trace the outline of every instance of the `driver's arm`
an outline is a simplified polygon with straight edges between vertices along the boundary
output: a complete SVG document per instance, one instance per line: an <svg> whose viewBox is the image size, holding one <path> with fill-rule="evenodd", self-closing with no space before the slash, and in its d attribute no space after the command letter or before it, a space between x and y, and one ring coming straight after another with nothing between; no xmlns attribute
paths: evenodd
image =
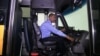
<svg viewBox="0 0 100 56"><path fill-rule="evenodd" d="M69 40L74 41L74 39L65 34L61 31L57 29L51 25L47 26L46 24L47 29L53 33L66 38Z"/></svg>

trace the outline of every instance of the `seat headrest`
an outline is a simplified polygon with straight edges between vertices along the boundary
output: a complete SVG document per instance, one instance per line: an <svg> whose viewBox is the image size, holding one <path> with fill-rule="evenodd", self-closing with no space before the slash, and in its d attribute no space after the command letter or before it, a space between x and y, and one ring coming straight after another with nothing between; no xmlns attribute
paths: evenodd
<svg viewBox="0 0 100 56"><path fill-rule="evenodd" d="M32 18L33 22L37 22L38 20L37 15L33 15Z"/></svg>

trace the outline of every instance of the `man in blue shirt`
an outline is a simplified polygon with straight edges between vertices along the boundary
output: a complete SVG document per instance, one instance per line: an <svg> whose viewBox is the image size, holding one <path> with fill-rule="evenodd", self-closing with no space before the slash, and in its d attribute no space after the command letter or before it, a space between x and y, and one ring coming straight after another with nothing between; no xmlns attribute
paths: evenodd
<svg viewBox="0 0 100 56"><path fill-rule="evenodd" d="M47 21L44 22L40 27L40 28L42 35L42 41L49 41L47 40L52 41L57 41L58 45L58 49L60 52L61 54L62 52L61 56L62 56L63 52L64 54L66 49L64 42L65 44L65 40L68 40L72 41L73 43L74 39L65 34L61 31L55 28L52 24L53 23L55 23L56 19L55 14L50 14L49 16L49 20L48 18ZM51 33L55 34L59 36L61 37L51 37ZM68 41L66 41L66 42L67 42Z"/></svg>
<svg viewBox="0 0 100 56"><path fill-rule="evenodd" d="M40 28L40 29L42 33L42 39L47 38L51 36L51 33L53 33L57 35L65 38L71 41L74 41L74 39L65 34L61 31L52 26L52 23L55 23L56 19L55 14L50 14L49 17L49 19L42 24Z"/></svg>

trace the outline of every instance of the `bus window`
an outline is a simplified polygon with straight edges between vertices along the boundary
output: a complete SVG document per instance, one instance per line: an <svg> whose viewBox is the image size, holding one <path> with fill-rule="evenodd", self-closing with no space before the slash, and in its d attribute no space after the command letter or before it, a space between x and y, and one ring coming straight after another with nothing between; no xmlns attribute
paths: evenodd
<svg viewBox="0 0 100 56"><path fill-rule="evenodd" d="M57 28L60 29L64 28L64 26L59 16L58 18L58 24Z"/></svg>

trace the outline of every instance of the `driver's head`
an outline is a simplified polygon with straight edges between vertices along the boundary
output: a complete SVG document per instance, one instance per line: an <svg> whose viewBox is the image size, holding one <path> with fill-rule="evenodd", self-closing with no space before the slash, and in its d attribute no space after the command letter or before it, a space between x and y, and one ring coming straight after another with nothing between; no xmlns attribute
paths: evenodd
<svg viewBox="0 0 100 56"><path fill-rule="evenodd" d="M55 22L56 20L56 15L52 13L50 14L49 15L49 19L51 22Z"/></svg>

